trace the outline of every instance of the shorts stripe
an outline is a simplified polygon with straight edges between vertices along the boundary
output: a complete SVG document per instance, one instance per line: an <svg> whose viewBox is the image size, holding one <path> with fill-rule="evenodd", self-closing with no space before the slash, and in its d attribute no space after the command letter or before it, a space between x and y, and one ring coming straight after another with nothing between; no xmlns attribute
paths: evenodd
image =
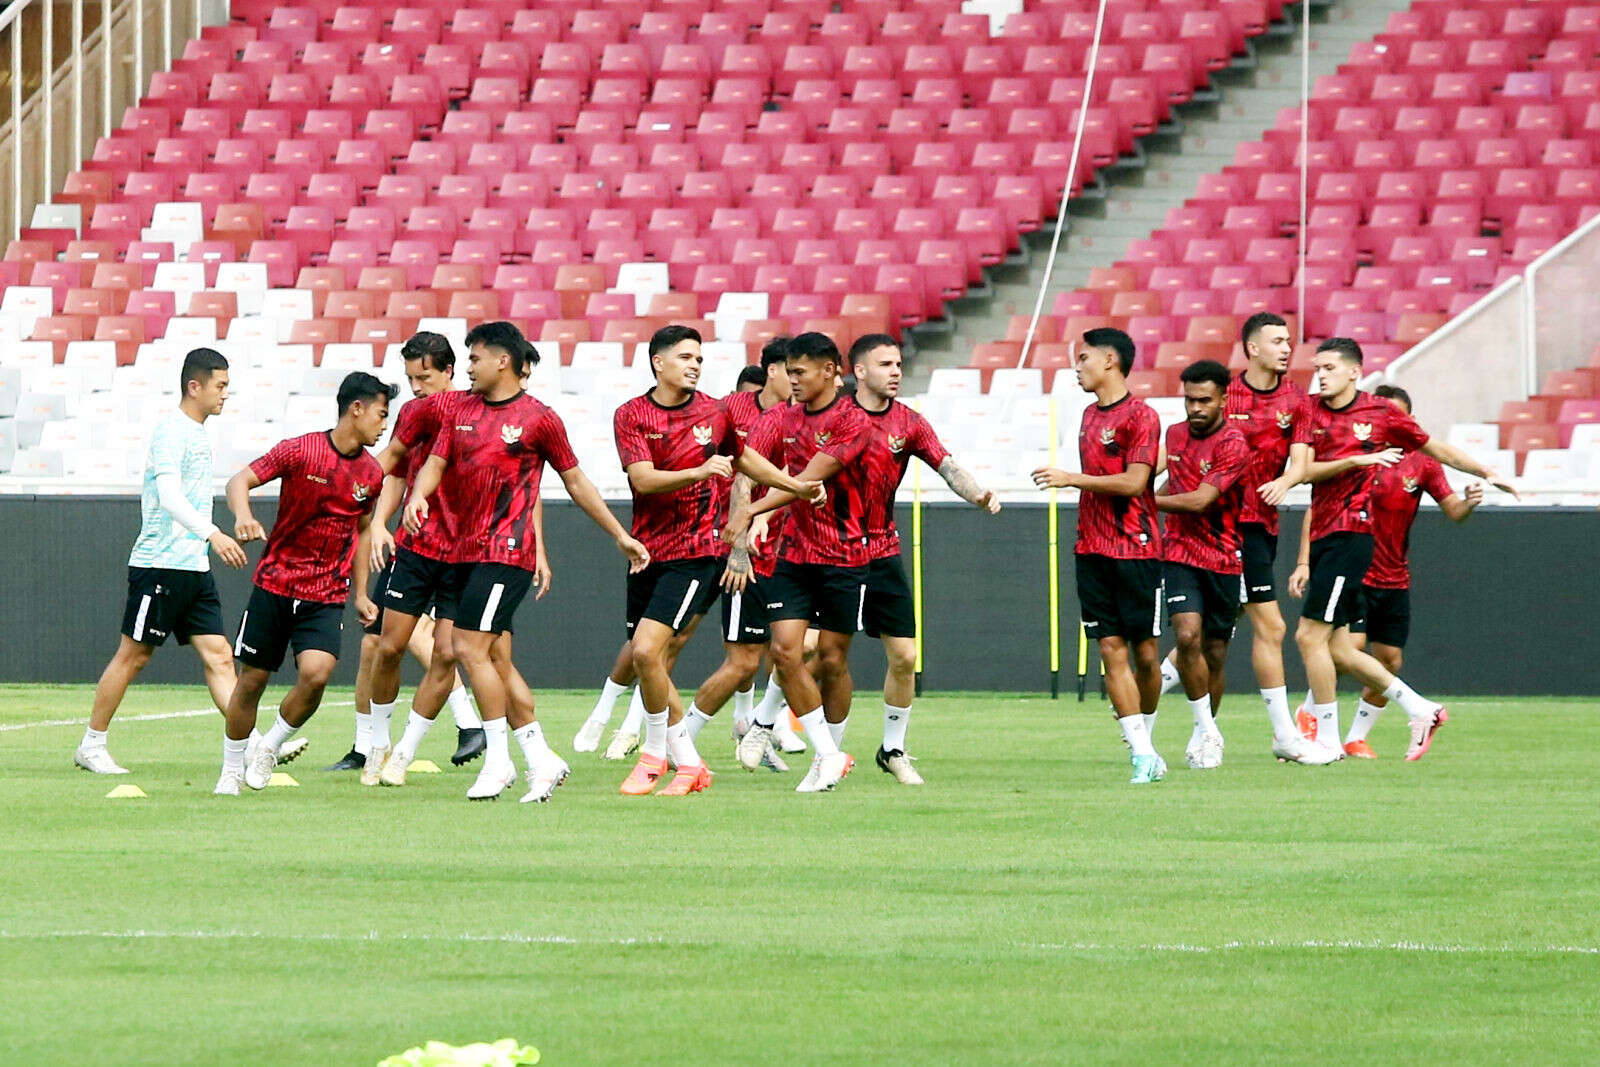
<svg viewBox="0 0 1600 1067"><path fill-rule="evenodd" d="M867 586L863 584L859 587L858 604L858 611L856 623L856 631L864 630L864 604L867 591Z"/></svg>
<svg viewBox="0 0 1600 1067"><path fill-rule="evenodd" d="M1239 604L1243 605L1248 604L1248 585L1245 577L1242 572L1240 576L1239 595Z"/></svg>
<svg viewBox="0 0 1600 1067"><path fill-rule="evenodd" d="M1324 621L1330 623L1334 621L1337 609L1345 582L1345 576L1341 575L1335 579L1324 614Z"/></svg>
<svg viewBox="0 0 1600 1067"><path fill-rule="evenodd" d="M1161 609L1164 598L1164 582L1156 588L1153 617L1153 636L1158 638L1161 634Z"/></svg>
<svg viewBox="0 0 1600 1067"><path fill-rule="evenodd" d="M736 642L740 632L743 597L744 593L735 593L731 595L730 619L726 635L726 639L730 642Z"/></svg>
<svg viewBox="0 0 1600 1067"><path fill-rule="evenodd" d="M685 615L693 603L701 584L699 579L692 579L689 584L682 602L673 620L672 627L676 631L681 625Z"/></svg>
<svg viewBox="0 0 1600 1067"><path fill-rule="evenodd" d="M142 595L141 602L133 627L132 640L143 642L144 637L146 621L152 598L148 595Z"/></svg>
<svg viewBox="0 0 1600 1067"><path fill-rule="evenodd" d="M249 612L247 608L242 615L237 638L234 648L234 655L237 656L241 655L243 651L243 638L247 625Z"/></svg>
<svg viewBox="0 0 1600 1067"><path fill-rule="evenodd" d="M478 629L482 632L491 632L495 614L503 594L505 587L504 583L495 583L486 601Z"/></svg>

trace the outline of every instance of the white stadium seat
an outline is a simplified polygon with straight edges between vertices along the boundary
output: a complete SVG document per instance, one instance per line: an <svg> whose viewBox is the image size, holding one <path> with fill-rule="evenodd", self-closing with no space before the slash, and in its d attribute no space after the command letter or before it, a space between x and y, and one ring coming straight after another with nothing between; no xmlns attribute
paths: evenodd
<svg viewBox="0 0 1600 1067"><path fill-rule="evenodd" d="M1499 435L1499 427L1492 423L1459 423L1451 426L1447 439L1448 443L1469 452L1477 452L1498 447Z"/></svg>
<svg viewBox="0 0 1600 1067"><path fill-rule="evenodd" d="M929 395L976 397L982 395L980 371L970 368L937 368L930 372L928 390Z"/></svg>
<svg viewBox="0 0 1600 1067"><path fill-rule="evenodd" d="M338 369L346 372L359 370L371 372L375 369L374 350L373 344L365 342L327 344L324 348L321 365L323 369Z"/></svg>
<svg viewBox="0 0 1600 1067"><path fill-rule="evenodd" d="M239 316L254 316L260 313L268 286L267 265L258 263L223 263L218 267L215 290L235 293Z"/></svg>
<svg viewBox="0 0 1600 1067"><path fill-rule="evenodd" d="M1041 371L1034 368L1002 368L995 370L991 378L989 394L1009 397L1026 396L1038 396L1043 392Z"/></svg>

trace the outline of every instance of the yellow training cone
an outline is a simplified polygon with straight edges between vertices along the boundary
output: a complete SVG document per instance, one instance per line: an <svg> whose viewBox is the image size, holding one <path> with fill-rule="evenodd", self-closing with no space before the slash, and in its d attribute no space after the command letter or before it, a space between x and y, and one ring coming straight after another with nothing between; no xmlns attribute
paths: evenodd
<svg viewBox="0 0 1600 1067"><path fill-rule="evenodd" d="M129 799L146 798L147 794L138 786L130 784L124 784L114 788L106 795L106 799Z"/></svg>
<svg viewBox="0 0 1600 1067"><path fill-rule="evenodd" d="M298 787L299 783L291 776L284 772L274 772L271 776L268 782L268 787Z"/></svg>
<svg viewBox="0 0 1600 1067"><path fill-rule="evenodd" d="M408 773L414 773L437 774L442 772L439 766L431 760L420 759L412 762L408 768Z"/></svg>

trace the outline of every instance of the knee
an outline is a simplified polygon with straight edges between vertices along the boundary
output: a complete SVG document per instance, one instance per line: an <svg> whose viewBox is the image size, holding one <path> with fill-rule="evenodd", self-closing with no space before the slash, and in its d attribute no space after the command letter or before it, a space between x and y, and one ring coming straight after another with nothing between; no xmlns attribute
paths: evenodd
<svg viewBox="0 0 1600 1067"><path fill-rule="evenodd" d="M887 666L890 673L901 676L909 676L915 674L916 664L916 655L914 645L911 649L893 648L886 650Z"/></svg>
<svg viewBox="0 0 1600 1067"><path fill-rule="evenodd" d="M654 672L664 665L668 648L663 644L651 641L642 641L635 639L632 651L632 660L635 671L639 673Z"/></svg>
<svg viewBox="0 0 1600 1067"><path fill-rule="evenodd" d="M406 642L399 640L398 635L391 637L386 634L375 638L376 644L373 653L375 663L388 668L397 666L402 658L406 648Z"/></svg>
<svg viewBox="0 0 1600 1067"><path fill-rule="evenodd" d="M1174 629L1176 646L1180 657L1191 657L1202 654L1202 636L1200 627L1196 624L1177 624Z"/></svg>
<svg viewBox="0 0 1600 1067"><path fill-rule="evenodd" d="M116 658L120 661L124 668L133 673L137 674L150 662L153 652L152 646L137 642L128 642L119 650Z"/></svg>
<svg viewBox="0 0 1600 1067"><path fill-rule="evenodd" d="M1303 655L1308 651L1317 649L1321 645L1326 644L1321 639L1321 635L1315 632L1314 628L1308 625L1302 620L1295 633L1296 644Z"/></svg>
<svg viewBox="0 0 1600 1067"><path fill-rule="evenodd" d="M1252 620L1256 640L1268 642L1274 645L1281 645L1287 635L1287 625L1281 617L1274 615L1269 615L1264 618Z"/></svg>

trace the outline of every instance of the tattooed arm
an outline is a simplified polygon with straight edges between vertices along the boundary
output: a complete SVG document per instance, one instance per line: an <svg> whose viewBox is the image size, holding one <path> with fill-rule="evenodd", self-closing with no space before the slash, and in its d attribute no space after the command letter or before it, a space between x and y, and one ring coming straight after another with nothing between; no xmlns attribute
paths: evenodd
<svg viewBox="0 0 1600 1067"><path fill-rule="evenodd" d="M747 475L740 473L734 476L731 492L730 507L730 516L746 517L733 544L721 583L723 589L731 593L743 592L747 586L753 571L744 530L748 526L747 514L750 504L751 481Z"/></svg>
<svg viewBox="0 0 1600 1067"><path fill-rule="evenodd" d="M951 489L964 500L993 514L998 513L1001 507L1000 502L994 492L979 485L975 478L952 458L947 456L938 466L937 471Z"/></svg>

